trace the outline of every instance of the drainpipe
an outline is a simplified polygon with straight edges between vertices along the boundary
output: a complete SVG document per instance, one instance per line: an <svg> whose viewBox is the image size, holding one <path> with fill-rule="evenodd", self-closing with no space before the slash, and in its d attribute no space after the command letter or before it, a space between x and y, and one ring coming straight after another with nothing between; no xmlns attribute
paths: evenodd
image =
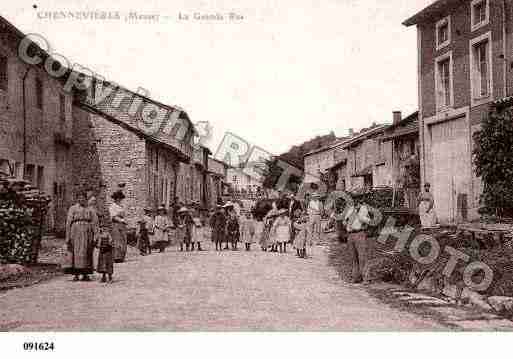
<svg viewBox="0 0 513 359"><path fill-rule="evenodd" d="M503 97L507 97L507 69L508 61L506 39L507 30L506 25L507 27L506 20L506 0L502 0L502 21L503 19L502 25L503 47L503 57L504 55L503 62Z"/></svg>
<svg viewBox="0 0 513 359"><path fill-rule="evenodd" d="M22 95L23 117L23 178L25 178L26 172L27 149L27 145L26 122L27 122L26 115L26 79L28 74L32 67L28 67L24 74L23 78L22 79Z"/></svg>

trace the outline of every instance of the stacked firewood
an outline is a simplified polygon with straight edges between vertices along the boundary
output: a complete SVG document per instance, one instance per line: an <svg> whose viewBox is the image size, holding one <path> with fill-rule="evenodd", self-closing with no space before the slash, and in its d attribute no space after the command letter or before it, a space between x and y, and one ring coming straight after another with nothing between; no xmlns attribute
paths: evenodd
<svg viewBox="0 0 513 359"><path fill-rule="evenodd" d="M51 197L31 186L27 181L8 177L0 178L0 263L36 263L42 236L44 218L46 217Z"/></svg>

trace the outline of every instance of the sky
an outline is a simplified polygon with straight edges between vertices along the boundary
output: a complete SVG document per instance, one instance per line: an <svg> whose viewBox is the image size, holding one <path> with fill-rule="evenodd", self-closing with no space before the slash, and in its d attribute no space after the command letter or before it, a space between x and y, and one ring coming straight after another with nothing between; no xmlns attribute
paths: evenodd
<svg viewBox="0 0 513 359"><path fill-rule="evenodd" d="M25 33L36 33L47 39L51 47L50 51L64 55L72 65L76 63L132 90L143 88L149 91L149 97L185 109L193 123L208 121L214 130L209 146L214 152L227 131L243 138L249 143L277 155L313 137L334 131L338 137L346 135L349 128L358 130L374 123L391 123L393 110L401 110L405 116L417 109L417 39L415 27L407 28L400 23L429 4L433 0L259 0L159 0L134 1L130 0L69 0L35 1L17 0L2 5L2 15ZM120 19L81 20L67 16L49 16L54 12L107 11L119 15ZM151 18L134 20L130 13ZM198 15L211 15L209 19L197 19Z"/></svg>

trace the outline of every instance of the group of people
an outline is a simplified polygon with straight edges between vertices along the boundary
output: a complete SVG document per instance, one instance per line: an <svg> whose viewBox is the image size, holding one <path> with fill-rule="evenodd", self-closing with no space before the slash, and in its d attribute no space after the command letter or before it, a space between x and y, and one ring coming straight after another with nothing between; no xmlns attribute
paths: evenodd
<svg viewBox="0 0 513 359"><path fill-rule="evenodd" d="M236 250L239 242L243 243L246 251L251 251L251 244L258 243L264 252L286 253L289 244L295 248L297 257L307 258L307 247L319 241L321 234L321 217L324 212L323 204L319 195L315 193L305 195L305 201L300 201L292 194L284 195L272 202L272 206L260 222L255 220L251 211L240 211L234 203L229 202L223 205L218 205L211 215L208 210L196 204L185 206L176 201L172 209L172 216L168 216L166 209L163 205L158 208L155 217L151 208L145 208L143 217L138 221L137 238L141 255L150 255L154 249L162 253L170 243L176 243L180 251L203 251L202 244L209 236L217 251ZM93 270L93 252L98 249L97 272L102 274L101 282L112 281L115 263L124 262L127 251L127 218L122 202L125 197L121 189L111 195L112 203L109 207L109 218L100 218L96 209L96 198L90 193L79 193L76 204L69 209L66 224L66 242L69 255L66 271L74 276L73 280L89 281ZM353 282L361 281L367 259L367 231L370 221L370 210L364 202L357 202L344 212L342 220L338 219L338 226L344 230L353 263ZM423 226L432 224L434 216L434 203L429 184L426 184L424 193L419 198L419 212Z"/></svg>
<svg viewBox="0 0 513 359"><path fill-rule="evenodd" d="M94 250L98 248L98 261L96 271L102 274L101 282L112 281L114 269L114 263L120 263L125 260L127 249L127 224L125 211L121 203L126 196L119 190L112 194L112 203L109 208L109 220L103 219L98 215L96 207L96 198L89 192L82 192L77 195L77 202L68 211L66 222L66 244L68 252L68 259L65 265L65 272L73 275L75 280L91 281L90 275L94 272L93 258Z"/></svg>
<svg viewBox="0 0 513 359"><path fill-rule="evenodd" d="M157 210L157 215L153 218L151 208L144 208L145 215L138 222L138 245L141 255L147 255L152 253L152 249L156 249L160 252L164 252L166 247L172 242L176 242L179 246L181 251L194 251L195 247L199 251L203 250L201 245L206 235L205 230L207 214L207 210L197 205L190 206L190 208L183 206L175 206L172 220L167 214L167 210L163 204Z"/></svg>
<svg viewBox="0 0 513 359"><path fill-rule="evenodd" d="M288 243L295 248L297 256L303 258L307 257L306 248L319 241L321 233L321 218L323 211L323 204L318 193L306 194L304 202L298 200L294 194L290 193L289 195L283 195L276 201L272 202L272 207L265 216L263 220L263 229L260 236L260 243L262 250L273 252L286 253Z"/></svg>

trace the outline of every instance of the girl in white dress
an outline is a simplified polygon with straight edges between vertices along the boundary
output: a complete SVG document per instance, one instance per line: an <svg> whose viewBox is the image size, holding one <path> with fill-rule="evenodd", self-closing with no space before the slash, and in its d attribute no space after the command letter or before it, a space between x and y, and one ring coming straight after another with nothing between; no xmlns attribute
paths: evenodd
<svg viewBox="0 0 513 359"><path fill-rule="evenodd" d="M192 251L194 251L195 243L197 244L197 250L202 252L201 244L203 241L205 236L206 228L205 224L206 224L205 212L201 209L196 209L192 215L192 221L193 221L191 238L192 246Z"/></svg>
<svg viewBox="0 0 513 359"><path fill-rule="evenodd" d="M419 204L418 210L421 222L422 228L432 228L436 226L436 215L434 209L434 199L432 194L430 191L430 183L425 183L424 187L425 191L421 193L418 200Z"/></svg>
<svg viewBox="0 0 513 359"><path fill-rule="evenodd" d="M288 211L285 209L279 210L279 217L275 221L272 228L271 232L274 237L278 247L280 253L286 253L286 244L290 241L291 235L291 222L287 214Z"/></svg>

